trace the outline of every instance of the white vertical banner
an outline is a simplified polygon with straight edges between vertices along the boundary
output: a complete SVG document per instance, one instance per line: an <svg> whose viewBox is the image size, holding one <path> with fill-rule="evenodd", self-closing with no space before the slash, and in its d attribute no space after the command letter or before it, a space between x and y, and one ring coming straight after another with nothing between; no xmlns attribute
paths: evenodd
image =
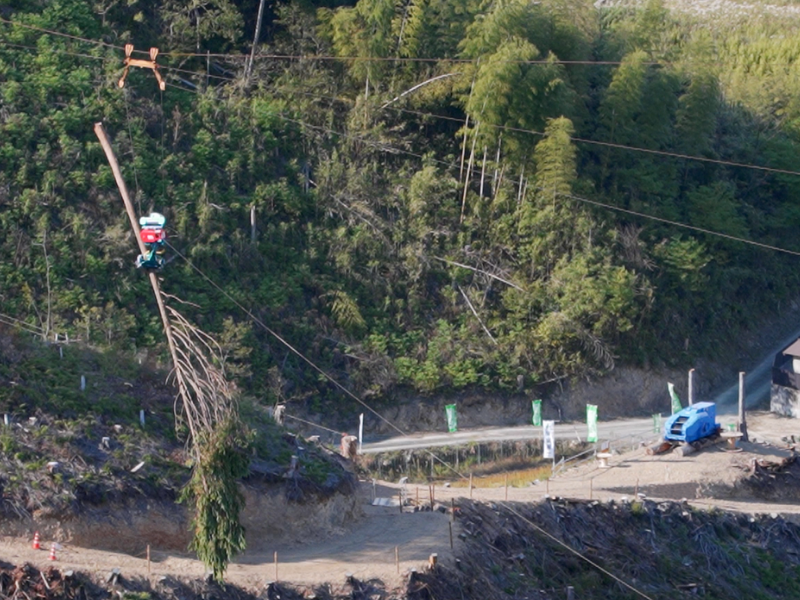
<svg viewBox="0 0 800 600"><path fill-rule="evenodd" d="M543 420L543 458L555 459L555 446L554 425L554 421L550 420Z"/></svg>
<svg viewBox="0 0 800 600"><path fill-rule="evenodd" d="M363 427L364 419L364 415L362 412L359 417L358 443L358 454L361 454L362 450Z"/></svg>
<svg viewBox="0 0 800 600"><path fill-rule="evenodd" d="M598 439L598 426L597 422L598 418L598 409L597 405L588 404L586 405L587 411L587 427L588 431L587 436L587 442L597 443Z"/></svg>

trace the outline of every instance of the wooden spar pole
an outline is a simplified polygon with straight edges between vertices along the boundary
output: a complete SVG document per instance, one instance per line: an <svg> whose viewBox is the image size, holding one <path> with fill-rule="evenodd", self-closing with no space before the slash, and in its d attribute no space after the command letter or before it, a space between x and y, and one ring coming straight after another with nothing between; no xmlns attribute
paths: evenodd
<svg viewBox="0 0 800 600"><path fill-rule="evenodd" d="M140 252L143 256L148 252L140 236L140 232L134 209L132 204L116 158L107 136L101 123L95 123L94 131L104 150L113 173L125 206ZM153 271L149 271L148 275L156 298L176 374L179 390L184 404L188 403L188 391L180 371L177 367L178 363L177 351L173 338L169 320L156 276ZM193 436L195 432L191 431Z"/></svg>
<svg viewBox="0 0 800 600"><path fill-rule="evenodd" d="M742 434L741 440L747 442L749 441L746 422L745 391L745 372L739 372L739 397L738 408L739 430Z"/></svg>

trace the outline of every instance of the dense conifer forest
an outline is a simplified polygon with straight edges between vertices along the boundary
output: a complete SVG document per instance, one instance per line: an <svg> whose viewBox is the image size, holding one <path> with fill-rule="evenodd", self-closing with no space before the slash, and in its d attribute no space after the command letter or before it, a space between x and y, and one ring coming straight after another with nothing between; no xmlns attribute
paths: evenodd
<svg viewBox="0 0 800 600"><path fill-rule="evenodd" d="M799 296L800 208L800 17L750 14L720 18L669 11L659 0L598 8L586 0L358 0L295 0L267 3L256 48L259 0L0 0L0 320L51 340L57 334L130 357L165 351L161 325L145 275L133 265L138 252L110 169L91 127L101 120L110 135L139 214L159 211L167 217L167 264L159 273L164 291L183 300L182 311L221 342L229 370L244 390L260 398L335 399L341 393L271 333L275 332L355 393L387 398L401 389L433 394L468 388L500 391L609 370L616 364L683 364L718 352L764 315L779 312ZM162 93L151 70L132 68L120 89L125 43L135 44L135 56L155 45L166 88Z"/></svg>

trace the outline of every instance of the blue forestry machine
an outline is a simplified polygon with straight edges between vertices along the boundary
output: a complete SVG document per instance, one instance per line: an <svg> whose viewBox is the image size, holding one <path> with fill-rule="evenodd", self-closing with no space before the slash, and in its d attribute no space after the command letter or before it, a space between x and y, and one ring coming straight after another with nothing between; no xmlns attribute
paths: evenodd
<svg viewBox="0 0 800 600"><path fill-rule="evenodd" d="M712 402L700 402L689 406L675 413L668 418L664 427L664 440L648 449L648 454L661 454L667 452L680 445L683 454L687 454L702 447L706 441L710 441L718 435L721 427L716 422L716 405Z"/></svg>
<svg viewBox="0 0 800 600"><path fill-rule="evenodd" d="M716 422L716 405L712 402L700 402L689 406L674 414L666 421L664 431L664 439L670 441L689 443L695 442L718 433L720 427Z"/></svg>

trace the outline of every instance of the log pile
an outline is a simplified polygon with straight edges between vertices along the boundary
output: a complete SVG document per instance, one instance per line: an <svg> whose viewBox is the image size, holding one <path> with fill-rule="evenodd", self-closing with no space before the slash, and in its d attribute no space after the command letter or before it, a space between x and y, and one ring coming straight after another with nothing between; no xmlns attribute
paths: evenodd
<svg viewBox="0 0 800 600"><path fill-rule="evenodd" d="M677 441L663 439L655 444L649 446L646 450L646 454L651 455L656 455L668 453L677 448L677 452L682 456L686 456L693 453L715 444L719 441L720 437L718 432L711 435L690 443L685 443Z"/></svg>

